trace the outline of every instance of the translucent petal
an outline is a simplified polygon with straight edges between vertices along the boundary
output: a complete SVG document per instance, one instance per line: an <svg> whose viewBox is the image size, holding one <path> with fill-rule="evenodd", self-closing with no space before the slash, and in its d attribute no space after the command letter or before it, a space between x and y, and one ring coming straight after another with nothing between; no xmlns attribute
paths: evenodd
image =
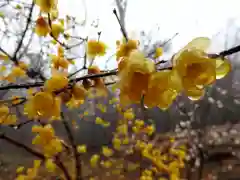
<svg viewBox="0 0 240 180"><path fill-rule="evenodd" d="M211 61L204 63L198 65L202 67L201 68L198 72L198 75L194 77L195 81L194 79L194 84L199 85L208 85L213 83L216 79L216 67L214 61Z"/></svg>
<svg viewBox="0 0 240 180"><path fill-rule="evenodd" d="M220 59L216 59L216 79L220 79L226 76L231 70L231 65L229 61L225 59L224 60Z"/></svg>
<svg viewBox="0 0 240 180"><path fill-rule="evenodd" d="M177 71L173 71L165 70L167 71L162 71L154 73L149 84L148 92L146 94L144 100L145 105L149 106L147 107L152 107L157 106L163 110L167 109L172 103L174 99L175 99L182 88L181 80L176 72Z"/></svg>
<svg viewBox="0 0 240 180"><path fill-rule="evenodd" d="M209 38L205 37L199 37L194 39L190 42L183 48L177 53L174 56L172 60L173 65L175 65L177 59L178 59L182 52L188 49L196 48L196 49L204 51L207 50L207 49L210 45L211 42Z"/></svg>
<svg viewBox="0 0 240 180"><path fill-rule="evenodd" d="M205 51L209 47L211 42L209 38L205 37L199 37L194 39L186 45L183 49L197 48L197 49Z"/></svg>

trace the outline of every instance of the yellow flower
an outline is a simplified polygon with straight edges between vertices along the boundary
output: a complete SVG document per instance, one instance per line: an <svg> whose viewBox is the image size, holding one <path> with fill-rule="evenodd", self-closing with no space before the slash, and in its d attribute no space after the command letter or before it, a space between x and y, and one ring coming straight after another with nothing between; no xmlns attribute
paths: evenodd
<svg viewBox="0 0 240 180"><path fill-rule="evenodd" d="M50 33L50 28L48 23L47 20L43 19L45 18L41 16L39 16L36 22L35 31L35 33L39 36L44 36L48 35L49 31Z"/></svg>
<svg viewBox="0 0 240 180"><path fill-rule="evenodd" d="M154 125L150 125L144 128L144 132L148 134L146 135L150 135L149 136L153 134L155 131L155 126Z"/></svg>
<svg viewBox="0 0 240 180"><path fill-rule="evenodd" d="M55 136L55 132L51 125L49 123L48 125L42 126L36 126L36 125L32 127L32 132L34 133L38 133L38 135L33 139L32 144L36 145L40 145L42 147L44 154L46 157L50 157L62 151L62 144L60 140Z"/></svg>
<svg viewBox="0 0 240 180"><path fill-rule="evenodd" d="M99 117L96 117L95 123L99 125L102 125L104 127L109 127L110 125L110 123L106 121Z"/></svg>
<svg viewBox="0 0 240 180"><path fill-rule="evenodd" d="M24 170L24 166L21 166L17 168L16 173L22 173Z"/></svg>
<svg viewBox="0 0 240 180"><path fill-rule="evenodd" d="M12 104L16 105L20 103L21 103L22 99L20 96L12 96L11 100L12 98Z"/></svg>
<svg viewBox="0 0 240 180"><path fill-rule="evenodd" d="M155 59L160 57L160 55L161 57L163 53L163 49L160 47L158 48L156 48L154 59L155 57Z"/></svg>
<svg viewBox="0 0 240 180"><path fill-rule="evenodd" d="M92 88L94 88L95 91L96 89L96 96L100 97L108 95L107 94L107 89L102 78L92 78L93 83ZM88 74L100 74L101 72L100 68L97 66L90 66L88 69Z"/></svg>
<svg viewBox="0 0 240 180"><path fill-rule="evenodd" d="M143 120L137 119L135 121L135 125L140 128L141 127L145 125L143 124L145 124Z"/></svg>
<svg viewBox="0 0 240 180"><path fill-rule="evenodd" d="M50 13L51 11L52 10L56 8L57 4L57 0L35 0L36 5L37 5L39 6L41 11L46 13Z"/></svg>
<svg viewBox="0 0 240 180"><path fill-rule="evenodd" d="M15 125L17 121L17 119L16 115L10 115L10 114L6 116L1 118L0 120L0 124L7 125Z"/></svg>
<svg viewBox="0 0 240 180"><path fill-rule="evenodd" d="M131 120L135 118L135 115L132 109L128 109L128 110L124 112L123 117L124 115L124 119Z"/></svg>
<svg viewBox="0 0 240 180"><path fill-rule="evenodd" d="M84 100L87 94L87 92L85 88L82 86L84 85L74 84L72 89L72 93L75 99L80 100Z"/></svg>
<svg viewBox="0 0 240 180"><path fill-rule="evenodd" d="M59 35L64 32L64 26L62 24L58 23L53 23L51 27L51 35L56 39L58 39Z"/></svg>
<svg viewBox="0 0 240 180"><path fill-rule="evenodd" d="M12 125L16 124L17 120L17 119L16 115L9 114L10 112L9 108L7 106L3 105L1 105L0 108L0 126L1 124L4 125Z"/></svg>
<svg viewBox="0 0 240 180"><path fill-rule="evenodd" d="M60 98L56 97L52 97L54 96L50 93L46 92L39 92L34 95L35 96L30 97L26 104L25 103L24 112L29 118L42 117L47 118L58 119L60 115L61 105L60 107L61 103Z"/></svg>
<svg viewBox="0 0 240 180"><path fill-rule="evenodd" d="M54 96L53 98L52 94L45 92L40 92L38 93L33 97L32 102L33 107L38 114L39 115L43 115L47 113L49 113L49 111L51 111L54 104Z"/></svg>
<svg viewBox="0 0 240 180"><path fill-rule="evenodd" d="M105 168L108 168L112 167L112 162L108 160L104 161L101 161L101 165Z"/></svg>
<svg viewBox="0 0 240 180"><path fill-rule="evenodd" d="M40 167L41 163L41 161L39 160L34 160L34 164L33 168L28 168L26 174L26 175L21 174L17 176L17 178L15 179L20 180L28 180L35 179L37 175L39 167ZM17 173L19 173L23 171L24 169L24 167L20 167L17 169Z"/></svg>
<svg viewBox="0 0 240 180"><path fill-rule="evenodd" d="M104 156L109 157L113 155L113 150L105 146L102 147L102 152Z"/></svg>
<svg viewBox="0 0 240 180"><path fill-rule="evenodd" d="M52 57L52 62L53 66L55 69L59 69L60 67L64 69L67 69L69 65L70 64L66 58L64 58L64 50L62 46L58 46L58 51L57 55L50 55L51 59Z"/></svg>
<svg viewBox="0 0 240 180"><path fill-rule="evenodd" d="M59 11L55 8L53 9L52 10L50 16L51 14L51 20L53 21L57 19L59 15Z"/></svg>
<svg viewBox="0 0 240 180"><path fill-rule="evenodd" d="M80 153L86 153L87 149L86 145L80 145L78 146L77 147L77 151Z"/></svg>
<svg viewBox="0 0 240 180"><path fill-rule="evenodd" d="M2 65L0 68L0 72L3 72L7 70L6 66Z"/></svg>
<svg viewBox="0 0 240 180"><path fill-rule="evenodd" d="M101 41L93 40L89 40L87 44L87 53L89 57L93 58L97 56L101 56L105 55L107 46L102 42Z"/></svg>
<svg viewBox="0 0 240 180"><path fill-rule="evenodd" d="M153 74L149 83L148 89L146 94L145 95L144 100L144 104L149 107L155 107L157 106L163 110L168 108L172 103L178 95L182 88L181 80L175 70L163 70L165 71L160 71Z"/></svg>
<svg viewBox="0 0 240 180"><path fill-rule="evenodd" d="M22 61L20 61L19 60L18 65L22 70L27 70L29 66L29 65Z"/></svg>
<svg viewBox="0 0 240 180"><path fill-rule="evenodd" d="M32 179L33 179L37 176L38 170L41 164L41 161L39 160L34 160L34 164L33 168L31 168L27 169L27 178Z"/></svg>
<svg viewBox="0 0 240 180"><path fill-rule="evenodd" d="M55 69L59 69L60 67L64 69L68 69L68 67L70 63L68 62L69 61L64 58L65 57L60 57L53 55L50 57L52 58L52 62L53 66Z"/></svg>
<svg viewBox="0 0 240 180"><path fill-rule="evenodd" d="M114 149L119 150L120 150L121 146L122 143L120 139L116 137L114 137L113 140L113 145Z"/></svg>
<svg viewBox="0 0 240 180"><path fill-rule="evenodd" d="M68 78L63 74L62 74L58 73L60 74L55 74L49 79L45 82L44 87L45 87L47 91L52 92L63 89L64 88L68 85Z"/></svg>
<svg viewBox="0 0 240 180"><path fill-rule="evenodd" d="M26 71L21 68L17 66L18 67L13 67L12 70L11 75L15 77L22 77L26 75Z"/></svg>
<svg viewBox="0 0 240 180"><path fill-rule="evenodd" d="M117 127L117 132L121 134L127 134L128 130L128 125L126 124L122 124Z"/></svg>
<svg viewBox="0 0 240 180"><path fill-rule="evenodd" d="M0 54L0 60L5 60L3 61L9 60L9 56L8 56L4 54Z"/></svg>
<svg viewBox="0 0 240 180"><path fill-rule="evenodd" d="M155 67L153 61L149 60L144 57L144 54L138 51L133 51L130 55L125 68L118 74L119 78L118 86L120 90L120 101L122 105L127 105L131 103L139 103L141 100L142 95L146 93L148 88L148 84L150 79L153 72L155 72Z"/></svg>
<svg viewBox="0 0 240 180"><path fill-rule="evenodd" d="M96 167L99 161L100 157L99 155L95 154L93 155L92 156L90 160L90 164L92 167Z"/></svg>
<svg viewBox="0 0 240 180"><path fill-rule="evenodd" d="M193 39L186 47L184 47L181 51L177 53L173 59L173 63L174 67L177 71L182 80L182 84L185 91L189 98L193 100L198 100L203 96L204 92L204 87L215 82L216 79L222 78L228 74L231 69L231 66L227 59L223 60L219 58L214 59L208 56L205 52L208 47L209 47L210 43L210 39L201 37Z"/></svg>
<svg viewBox="0 0 240 180"><path fill-rule="evenodd" d="M128 40L127 42L122 42L122 44L120 44L119 40L118 43L118 49L116 55L118 61L121 57L128 57L132 51L137 49L139 44L139 42L135 40L130 40L132 39Z"/></svg>
<svg viewBox="0 0 240 180"><path fill-rule="evenodd" d="M8 106L5 105L1 105L0 108L0 117L3 117L8 115L10 111L9 110Z"/></svg>
<svg viewBox="0 0 240 180"><path fill-rule="evenodd" d="M46 169L50 172L54 172L56 168L56 164L54 163L52 159L47 159L45 163L45 165Z"/></svg>

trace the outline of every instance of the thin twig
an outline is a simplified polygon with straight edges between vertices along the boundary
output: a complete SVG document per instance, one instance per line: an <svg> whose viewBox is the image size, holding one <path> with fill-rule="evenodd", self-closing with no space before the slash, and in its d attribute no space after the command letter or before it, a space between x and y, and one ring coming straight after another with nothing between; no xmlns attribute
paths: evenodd
<svg viewBox="0 0 240 180"><path fill-rule="evenodd" d="M40 87L44 85L44 82L37 82L33 83L17 84L12 84L4 86L0 86L0 90L18 89L27 89L35 87ZM79 81L86 79L90 79L104 77L112 75L116 75L117 74L117 70L113 70L115 71L110 71L105 73L97 74L91 74L80 77L75 79L71 79L70 82L71 83Z"/></svg>
<svg viewBox="0 0 240 180"><path fill-rule="evenodd" d="M23 122L16 125L11 125L9 126L17 130L28 124L35 121L31 120L33 119L29 120Z"/></svg>
<svg viewBox="0 0 240 180"><path fill-rule="evenodd" d="M225 50L221 52L218 54L209 55L213 58L216 58L228 56L239 52L240 50L240 45L233 47L227 50Z"/></svg>
<svg viewBox="0 0 240 180"><path fill-rule="evenodd" d="M87 45L85 43L85 47L84 60L83 69L87 69ZM88 36L86 39L86 43L88 40Z"/></svg>
<svg viewBox="0 0 240 180"><path fill-rule="evenodd" d="M51 31L49 35L57 42L63 47L67 49L69 49L71 48L64 43L58 40L52 33L52 22L51 17L49 12L48 14L48 23L51 30Z"/></svg>
<svg viewBox="0 0 240 180"><path fill-rule="evenodd" d="M22 37L15 51L12 59L13 61L16 65L18 64L17 55L21 47L22 47L23 41L26 35L28 29L31 22L32 17L33 13L34 6L35 4L33 0L32 2L29 14L26 25L25 29L24 29Z"/></svg>
<svg viewBox="0 0 240 180"><path fill-rule="evenodd" d="M175 33L172 37L165 41L161 44L160 43L159 47L163 47L170 42L178 35L179 35L179 33ZM156 50L155 51L156 48L153 49L153 50L148 53L147 57L149 57L153 55L154 54Z"/></svg>
<svg viewBox="0 0 240 180"><path fill-rule="evenodd" d="M34 150L26 145L21 143L6 135L2 133L0 135L0 139L2 139L20 148L25 150L25 151L42 160L45 161L45 159L46 159L44 155L39 152ZM67 180L71 180L71 178L67 170L63 164L60 160L58 156L56 156L55 161L56 165L62 170L64 175L66 179Z"/></svg>
<svg viewBox="0 0 240 180"><path fill-rule="evenodd" d="M73 149L73 153L75 158L75 164L76 174L75 172L76 176L75 178L76 180L80 180L82 179L81 175L82 177L81 168L81 163L79 154L77 150L77 145L75 143L74 137L69 125L64 116L63 112L61 112L62 121L64 126L67 133L67 135L70 141L71 145Z"/></svg>
<svg viewBox="0 0 240 180"><path fill-rule="evenodd" d="M128 40L128 36L126 30L123 25L122 25L119 17L117 13L116 9L114 9L113 12L116 17L118 22L120 26L121 31L123 35L126 40L127 42Z"/></svg>
<svg viewBox="0 0 240 180"><path fill-rule="evenodd" d="M65 175L66 180L71 180L71 177L69 173L64 165L60 159L61 158L57 155L55 158L55 162L59 168L63 171L64 177Z"/></svg>
<svg viewBox="0 0 240 180"><path fill-rule="evenodd" d="M38 152L27 146L15 140L10 137L5 135L6 134L1 133L3 134L0 134L0 139L2 139L18 147L23 149L33 155L39 158L40 159L45 160L45 156L39 152Z"/></svg>

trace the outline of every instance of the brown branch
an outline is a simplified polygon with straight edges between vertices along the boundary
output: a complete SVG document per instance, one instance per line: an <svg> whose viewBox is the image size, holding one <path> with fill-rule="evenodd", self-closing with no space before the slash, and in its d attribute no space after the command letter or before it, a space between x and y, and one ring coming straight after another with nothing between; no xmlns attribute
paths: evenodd
<svg viewBox="0 0 240 180"><path fill-rule="evenodd" d="M63 47L67 49L71 49L72 48L68 46L64 43L60 41L54 36L53 35L51 31L49 35L58 43ZM48 23L51 30L52 32L52 21L50 15L50 13L48 13Z"/></svg>
<svg viewBox="0 0 240 180"><path fill-rule="evenodd" d="M116 10L115 8L113 11L113 12L116 17L118 22L120 26L121 31L123 35L126 40L127 42L128 40L128 36L126 30L124 26L121 22Z"/></svg>
<svg viewBox="0 0 240 180"><path fill-rule="evenodd" d="M12 84L4 86L0 86L0 90L18 89L27 89L35 87L40 87L44 85L44 82L35 82L37 83L33 83L17 84ZM116 75L117 74L117 70L113 70L115 71L110 71L105 73L97 74L91 74L80 77L75 79L71 79L70 82L71 83L79 81L86 79L91 79L95 78L104 77L112 75Z"/></svg>
<svg viewBox="0 0 240 180"><path fill-rule="evenodd" d="M42 154L23 144L13 139L8 136L6 136L6 135L2 133L1 135L0 133L0 139L2 139L22 149L23 149L33 155L39 158L40 159L45 160L45 156Z"/></svg>
<svg viewBox="0 0 240 180"><path fill-rule="evenodd" d="M0 135L0 139L2 139L20 148L25 150L25 151L42 160L45 161L45 159L46 159L44 155L39 152L36 151L26 145L19 142L15 140L10 137L5 135L6 134L1 133ZM71 178L67 170L57 155L55 158L55 162L58 167L62 170L64 175L67 180L71 180Z"/></svg>
<svg viewBox="0 0 240 180"><path fill-rule="evenodd" d="M9 59L12 59L11 55L7 53L4 49L0 47L0 51L6 55Z"/></svg>
<svg viewBox="0 0 240 180"><path fill-rule="evenodd" d="M17 55L22 46L24 38L25 38L27 31L31 22L32 17L33 13L34 6L35 4L33 0L32 2L29 14L26 25L25 29L24 29L22 37L16 49L12 58L13 62L17 65L18 65Z"/></svg>
<svg viewBox="0 0 240 180"><path fill-rule="evenodd" d="M69 75L68 78L70 78L80 72L86 69L84 65L82 68Z"/></svg>
<svg viewBox="0 0 240 180"><path fill-rule="evenodd" d="M209 55L213 58L216 58L228 56L236 53L240 52L240 45L233 47L227 50L225 50L221 52L219 54Z"/></svg>
<svg viewBox="0 0 240 180"><path fill-rule="evenodd" d="M81 180L82 178L81 166L81 162L80 155L77 150L77 146L74 139L73 134L68 123L65 118L63 112L61 112L62 122L67 133L67 135L70 141L71 145L73 149L73 153L75 160L75 165L76 173L75 171L76 176L75 179L77 180Z"/></svg>
<svg viewBox="0 0 240 180"><path fill-rule="evenodd" d="M29 124L30 123L35 121L31 120L33 119L29 120L23 122L16 125L11 125L8 127L12 127L12 128L17 130L21 128L25 125Z"/></svg>
<svg viewBox="0 0 240 180"><path fill-rule="evenodd" d="M66 180L71 180L71 177L66 168L60 159L61 158L57 155L55 158L55 162L59 168L63 171L64 177L65 175Z"/></svg>

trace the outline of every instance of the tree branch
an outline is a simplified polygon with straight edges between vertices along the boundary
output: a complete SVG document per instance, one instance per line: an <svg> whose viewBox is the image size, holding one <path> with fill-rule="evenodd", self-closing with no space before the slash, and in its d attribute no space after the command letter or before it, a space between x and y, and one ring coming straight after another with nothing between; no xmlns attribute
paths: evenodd
<svg viewBox="0 0 240 180"><path fill-rule="evenodd" d="M45 159L46 159L44 155L39 152L38 152L27 146L15 140L10 137L5 135L6 134L1 133L0 135L0 139L2 139L20 148L25 150L25 151L42 160L45 161ZM71 178L67 170L59 158L59 156L56 156L55 158L55 162L58 167L62 170L64 175L67 180L71 180Z"/></svg>
<svg viewBox="0 0 240 180"><path fill-rule="evenodd" d="M8 136L6 136L6 135L2 133L1 135L0 133L0 139L2 139L20 148L25 150L26 151L42 160L45 160L45 156L42 154L23 144L13 139Z"/></svg>
<svg viewBox="0 0 240 180"><path fill-rule="evenodd" d="M68 123L65 118L63 112L61 112L62 121L66 131L72 147L73 148L73 152L75 160L75 165L76 173L75 171L76 176L75 179L77 180L81 180L82 178L81 167L81 163L80 156L77 150L77 144L76 146L75 141L73 135L73 134Z"/></svg>
<svg viewBox="0 0 240 180"><path fill-rule="evenodd" d="M34 5L35 5L34 0L33 0L31 6L29 14L26 25L25 29L24 29L22 37L18 45L12 58L13 61L17 66L18 62L17 55L21 47L22 47L23 41L27 32L29 25L30 25L33 13Z"/></svg>

